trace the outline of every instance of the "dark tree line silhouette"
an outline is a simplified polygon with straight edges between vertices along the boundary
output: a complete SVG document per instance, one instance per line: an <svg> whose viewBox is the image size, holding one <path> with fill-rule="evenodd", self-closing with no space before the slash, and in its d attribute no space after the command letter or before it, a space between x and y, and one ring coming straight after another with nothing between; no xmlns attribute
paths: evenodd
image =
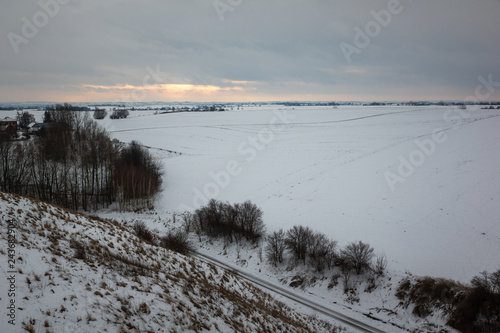
<svg viewBox="0 0 500 333"><path fill-rule="evenodd" d="M90 210L108 206L118 199L122 209L146 207L150 204L150 198L160 189L162 170L161 165L153 159L147 150L135 142L128 147L112 141L108 133L91 118L88 112L77 112L68 104L47 107L44 118L53 125L25 142L11 141L8 137L0 135L0 190L28 196L72 209Z"/></svg>
<svg viewBox="0 0 500 333"><path fill-rule="evenodd" d="M136 141L132 141L130 145L122 148L120 155L116 162L115 179L115 183L118 190L118 201L122 210L139 207L149 207L151 204L151 198L155 193L159 192L162 181L162 167L160 163L154 159L147 149L143 147Z"/></svg>

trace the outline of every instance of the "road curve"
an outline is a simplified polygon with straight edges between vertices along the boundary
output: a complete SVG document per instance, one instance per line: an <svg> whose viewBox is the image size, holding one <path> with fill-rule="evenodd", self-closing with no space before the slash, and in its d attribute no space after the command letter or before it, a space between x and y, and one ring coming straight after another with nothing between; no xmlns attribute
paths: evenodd
<svg viewBox="0 0 500 333"><path fill-rule="evenodd" d="M212 264L230 272L231 273L252 283L276 293L329 317L359 332L370 333L386 333L386 332L356 319L350 317L307 299L301 296L297 295L282 287L269 282L263 279L242 271L236 267L225 263L209 255L197 251L193 251L192 256L204 261Z"/></svg>

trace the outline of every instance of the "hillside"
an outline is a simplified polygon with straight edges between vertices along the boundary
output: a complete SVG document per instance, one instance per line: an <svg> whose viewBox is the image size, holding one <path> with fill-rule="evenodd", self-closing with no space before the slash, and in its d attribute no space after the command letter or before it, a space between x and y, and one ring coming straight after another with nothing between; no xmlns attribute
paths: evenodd
<svg viewBox="0 0 500 333"><path fill-rule="evenodd" d="M0 283L0 300L3 308L14 301L16 306L11 318L2 314L0 321L0 332L195 332L203 331L240 332L337 332L341 330L315 316L299 314L254 286L209 264L143 242L128 228L111 220L87 216L34 200L0 192L0 218L2 229L0 236L0 252L2 256L2 278L9 277L11 283ZM10 325L9 320L14 320L15 325ZM8 261L10 255L15 261ZM12 237L15 233L15 244Z"/></svg>

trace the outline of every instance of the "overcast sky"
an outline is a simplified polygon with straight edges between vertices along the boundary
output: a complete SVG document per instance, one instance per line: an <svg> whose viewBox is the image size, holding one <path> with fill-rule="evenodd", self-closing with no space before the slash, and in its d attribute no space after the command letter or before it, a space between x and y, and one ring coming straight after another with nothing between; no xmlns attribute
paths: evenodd
<svg viewBox="0 0 500 333"><path fill-rule="evenodd" d="M479 92L482 100L500 100L500 58L500 0L400 0L370 0L134 0L43 0L39 1L0 0L0 102L43 101L63 102L146 101L197 101L216 102L299 100L360 100L462 100L475 95L480 76L494 82Z"/></svg>

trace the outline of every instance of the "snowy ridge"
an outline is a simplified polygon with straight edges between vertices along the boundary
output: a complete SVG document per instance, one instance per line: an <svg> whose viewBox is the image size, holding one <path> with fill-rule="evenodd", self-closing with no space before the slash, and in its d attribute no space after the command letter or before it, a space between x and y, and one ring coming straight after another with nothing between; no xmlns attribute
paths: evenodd
<svg viewBox="0 0 500 333"><path fill-rule="evenodd" d="M0 217L2 228L0 239L0 252L4 259L1 266L3 276L8 276L8 243L7 230L9 222L13 225L16 237L15 250L15 326L9 323L9 317L2 315L0 321L0 332L195 332L203 331L240 332L339 332L336 327L315 317L299 314L254 286L216 267L144 242L135 236L131 230L116 222L88 216L34 200L0 192ZM7 296L10 284L1 282L0 287L0 299L4 309L10 300Z"/></svg>

